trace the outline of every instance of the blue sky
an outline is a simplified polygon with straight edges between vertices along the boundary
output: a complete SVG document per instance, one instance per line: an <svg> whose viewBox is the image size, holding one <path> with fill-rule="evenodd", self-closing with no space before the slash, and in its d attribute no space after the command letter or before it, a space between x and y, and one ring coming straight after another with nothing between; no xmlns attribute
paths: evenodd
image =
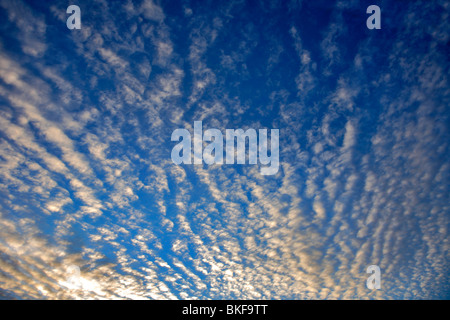
<svg viewBox="0 0 450 320"><path fill-rule="evenodd" d="M0 1L0 297L6 299L449 299L450 162L449 9L449 1L75 1ZM280 129L280 169L276 175L261 176L259 165L175 165L171 159L171 133L178 128L193 130L194 121L202 121L205 129ZM381 7L381 30L366 28L367 7L373 3ZM66 7L73 3L81 8L81 29L68 30ZM378 265L381 270L381 290L366 288L367 266ZM75 283L70 279L74 265L81 271Z"/></svg>

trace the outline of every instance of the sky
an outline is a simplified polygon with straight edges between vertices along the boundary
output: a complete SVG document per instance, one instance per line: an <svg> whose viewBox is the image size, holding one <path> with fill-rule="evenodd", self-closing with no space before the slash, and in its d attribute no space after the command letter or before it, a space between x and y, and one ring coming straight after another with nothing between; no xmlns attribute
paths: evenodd
<svg viewBox="0 0 450 320"><path fill-rule="evenodd" d="M0 299L450 299L449 229L450 199L450 33L448 1L320 1L292 0L280 1L98 0L62 1L0 0ZM175 164L170 157L176 142L170 139L175 129L193 130L195 121L202 121L203 129L279 129L279 171L272 175L261 175L260 164ZM372 4L381 8L381 29L368 29L366 8ZM68 5L80 6L81 29L68 29ZM368 266L379 265L381 289L367 288Z"/></svg>

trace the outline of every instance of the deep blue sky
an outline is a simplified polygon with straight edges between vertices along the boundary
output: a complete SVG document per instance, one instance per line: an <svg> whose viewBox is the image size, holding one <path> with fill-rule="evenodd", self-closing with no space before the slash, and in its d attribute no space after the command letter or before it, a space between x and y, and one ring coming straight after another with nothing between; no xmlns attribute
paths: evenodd
<svg viewBox="0 0 450 320"><path fill-rule="evenodd" d="M449 299L450 161L449 11L449 1L24 1L0 0L0 297L26 299L112 298L153 299ZM204 129L280 129L280 171L274 176L262 176L257 165L175 165L171 159L171 133L178 128L193 130L194 121L202 121ZM81 30L68 30L66 8L73 3L81 8ZM381 30L368 30L366 8L373 3L381 8ZM381 290L369 290L366 286L368 265L381 266ZM77 281L70 277L74 265L81 270Z"/></svg>

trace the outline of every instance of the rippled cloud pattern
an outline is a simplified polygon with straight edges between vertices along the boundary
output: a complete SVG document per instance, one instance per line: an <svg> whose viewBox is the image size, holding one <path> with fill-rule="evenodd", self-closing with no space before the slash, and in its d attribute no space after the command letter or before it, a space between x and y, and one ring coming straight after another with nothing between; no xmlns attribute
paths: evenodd
<svg viewBox="0 0 450 320"><path fill-rule="evenodd" d="M202 1L57 1L0 0L0 298L8 299L450 299L449 258L450 196L450 69L450 2L444 1ZM180 127L192 132L195 121L202 121L204 129L279 129L279 169L276 175L260 175L260 164L173 164L171 133ZM366 8L373 3L381 7L381 29L368 30ZM76 3L81 9L81 29L67 29L67 5ZM367 266L378 265L381 271L381 289L367 289Z"/></svg>

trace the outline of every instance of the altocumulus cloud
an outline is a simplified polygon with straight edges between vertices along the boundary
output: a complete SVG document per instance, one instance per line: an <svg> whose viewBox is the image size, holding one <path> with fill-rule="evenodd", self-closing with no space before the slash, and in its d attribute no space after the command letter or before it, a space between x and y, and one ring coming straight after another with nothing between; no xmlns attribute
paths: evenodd
<svg viewBox="0 0 450 320"><path fill-rule="evenodd" d="M412 299L449 298L449 190L450 181L449 144L449 5L446 1L382 2L382 30L366 29L366 7L358 1L266 1L258 3L231 1L203 5L187 1L80 1L82 29L67 30L66 2L0 1L0 15L0 297L9 299L214 299L227 298L260 299ZM192 130L193 121L202 121L206 128L280 129L280 168L275 176L261 176L258 165L175 165L171 160L171 134L176 127ZM367 266L379 265L382 273L381 290L366 289ZM80 268L76 283L72 281L74 266Z"/></svg>

